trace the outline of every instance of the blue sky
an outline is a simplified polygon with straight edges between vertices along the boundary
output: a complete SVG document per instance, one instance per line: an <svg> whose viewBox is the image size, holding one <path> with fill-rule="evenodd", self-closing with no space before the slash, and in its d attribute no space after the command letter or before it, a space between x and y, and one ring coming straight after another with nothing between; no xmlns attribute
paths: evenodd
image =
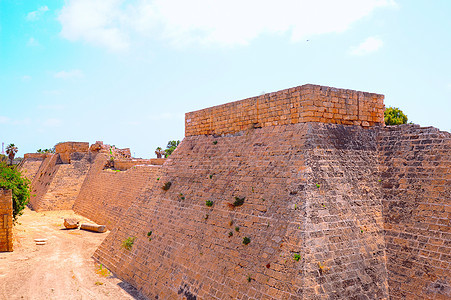
<svg viewBox="0 0 451 300"><path fill-rule="evenodd" d="M92 143L98 140L121 147L129 147L136 157L153 157L156 146L165 147L168 140L182 139L184 135L184 113L212 106L309 83L385 94L385 105L402 108L412 122L425 126L434 126L447 131L451 129L451 1L364 0L272 1L158 0L100 1L96 0L58 1L0 0L0 141L16 144L19 148L18 156L44 148L49 148L62 141L84 141Z"/></svg>

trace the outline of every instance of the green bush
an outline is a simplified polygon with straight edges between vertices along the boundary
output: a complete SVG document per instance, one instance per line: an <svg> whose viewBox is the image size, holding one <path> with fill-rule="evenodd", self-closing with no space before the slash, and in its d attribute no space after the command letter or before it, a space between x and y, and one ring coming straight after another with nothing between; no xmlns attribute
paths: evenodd
<svg viewBox="0 0 451 300"><path fill-rule="evenodd" d="M394 107L389 107L385 109L384 114L384 119L385 125L395 125L406 124L408 119L406 115L398 108Z"/></svg>
<svg viewBox="0 0 451 300"><path fill-rule="evenodd" d="M30 196L30 181L18 170L15 165L9 166L4 162L0 162L0 188L8 189L12 189L13 207L13 218L15 222L18 216L22 215L23 211L29 200Z"/></svg>

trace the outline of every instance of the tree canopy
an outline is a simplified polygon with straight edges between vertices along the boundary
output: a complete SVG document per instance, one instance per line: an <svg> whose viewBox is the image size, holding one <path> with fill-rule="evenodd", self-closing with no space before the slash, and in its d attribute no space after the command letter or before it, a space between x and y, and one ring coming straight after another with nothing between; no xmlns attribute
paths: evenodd
<svg viewBox="0 0 451 300"><path fill-rule="evenodd" d="M384 121L386 125L395 125L406 124L408 119L406 115L398 108L394 107L389 107L385 109L384 114Z"/></svg>
<svg viewBox="0 0 451 300"><path fill-rule="evenodd" d="M0 188L8 189L12 189L13 207L13 218L15 222L18 216L22 214L24 209L28 202L30 197L30 181L18 170L16 166L12 165L8 165L4 162L0 162Z"/></svg>

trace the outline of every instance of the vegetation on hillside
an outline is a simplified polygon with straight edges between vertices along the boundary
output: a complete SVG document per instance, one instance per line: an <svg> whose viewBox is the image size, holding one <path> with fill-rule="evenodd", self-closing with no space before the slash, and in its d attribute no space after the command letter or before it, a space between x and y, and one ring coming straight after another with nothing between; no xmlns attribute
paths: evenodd
<svg viewBox="0 0 451 300"><path fill-rule="evenodd" d="M0 162L0 188L8 189L12 189L13 209L13 218L15 222L18 216L22 214L24 209L28 202L30 197L30 181L19 171L15 165L8 165L4 162Z"/></svg>
<svg viewBox="0 0 451 300"><path fill-rule="evenodd" d="M406 124L408 119L406 115L398 108L394 107L389 107L385 109L384 113L384 117L385 125L395 125Z"/></svg>

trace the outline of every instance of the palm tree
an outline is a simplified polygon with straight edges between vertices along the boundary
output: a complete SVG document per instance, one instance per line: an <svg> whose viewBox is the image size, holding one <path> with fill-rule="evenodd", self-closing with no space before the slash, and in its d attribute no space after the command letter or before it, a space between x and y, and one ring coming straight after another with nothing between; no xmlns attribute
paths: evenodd
<svg viewBox="0 0 451 300"><path fill-rule="evenodd" d="M162 156L164 153L164 152L161 147L157 147L155 153L157 156L157 158L162 158Z"/></svg>
<svg viewBox="0 0 451 300"><path fill-rule="evenodd" d="M18 152L18 148L12 143L8 145L6 149L6 152L10 160L10 163L12 166L14 158L17 152Z"/></svg>

